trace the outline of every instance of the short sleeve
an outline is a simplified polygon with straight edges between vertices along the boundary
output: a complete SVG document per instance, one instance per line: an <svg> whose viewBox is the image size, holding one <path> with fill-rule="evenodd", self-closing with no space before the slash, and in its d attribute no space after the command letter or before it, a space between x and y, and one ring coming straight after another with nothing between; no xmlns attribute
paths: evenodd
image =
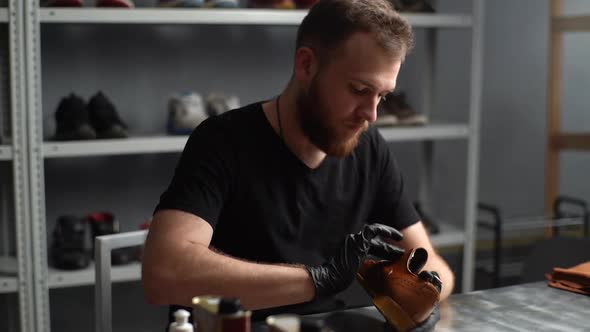
<svg viewBox="0 0 590 332"><path fill-rule="evenodd" d="M374 150L377 154L377 175L374 179L377 187L375 203L374 203L371 220L384 224L389 225L399 230L401 230L414 224L420 220L420 219L407 194L405 188L402 174L393 155L389 149L387 143L377 131L373 138Z"/></svg>
<svg viewBox="0 0 590 332"><path fill-rule="evenodd" d="M155 211L166 209L175 209L194 214L205 220L214 228L231 189L233 161L234 155L228 137L224 135L223 120L218 117L214 117L206 120L194 130L188 140L177 165L171 182L161 197Z"/></svg>

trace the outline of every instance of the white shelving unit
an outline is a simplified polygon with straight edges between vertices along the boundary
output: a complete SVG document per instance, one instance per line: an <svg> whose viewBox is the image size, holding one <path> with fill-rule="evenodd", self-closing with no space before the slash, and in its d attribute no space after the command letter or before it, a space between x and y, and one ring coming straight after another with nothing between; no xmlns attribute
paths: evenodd
<svg viewBox="0 0 590 332"><path fill-rule="evenodd" d="M552 30L560 32L573 32L590 31L590 15L576 15L572 16L561 16L552 18Z"/></svg>
<svg viewBox="0 0 590 332"><path fill-rule="evenodd" d="M124 10L118 9L101 9L95 8L73 9L63 9L41 8L40 13L40 23L85 23L108 24L211 24L234 25L298 25L308 11L302 10L291 10L237 9L194 9L190 10L176 9L141 8ZM415 28L464 28L471 27L472 20L470 15L428 14L407 14L405 16Z"/></svg>
<svg viewBox="0 0 590 332"><path fill-rule="evenodd" d="M13 293L18 291L18 278L16 277L12 277L0 276L0 294L5 293Z"/></svg>
<svg viewBox="0 0 590 332"><path fill-rule="evenodd" d="M445 222L440 222L440 233L438 234L431 235L432 244L436 248L441 248L457 246L464 245L467 241L466 237L466 233L461 229L457 227L452 224Z"/></svg>
<svg viewBox="0 0 590 332"><path fill-rule="evenodd" d="M2 53L6 58L2 61L3 67L6 63L8 68L2 68L3 82L9 85L1 85L9 102L1 101L4 106L1 112L7 112L10 116L0 115L5 119L9 119L8 123L3 123L3 128L8 124L9 132L2 135L9 135L9 139L0 146L0 160L4 166L11 165L2 170L11 173L7 178L4 172L0 176L0 242L2 246L0 259L4 271L11 271L0 275L0 294L15 293L16 303L2 301L1 315L8 318L8 328L12 331L35 331L35 294L34 266L31 245L33 238L29 212L32 208L30 202L30 189L28 185L29 167L27 153L26 90L24 27L24 3L20 0L8 0L6 7L0 8L0 24L6 28L7 36L2 36L2 47L7 47L7 51Z"/></svg>
<svg viewBox="0 0 590 332"><path fill-rule="evenodd" d="M48 284L49 288L60 288L89 285L93 285L95 281L95 276L94 263L92 263L86 268L81 270L69 271L58 270L50 267ZM141 279L141 266L139 262L134 262L126 265L116 266L112 266L111 274L112 282L136 281Z"/></svg>
<svg viewBox="0 0 590 332"><path fill-rule="evenodd" d="M235 9L162 9L152 8L118 9L80 8L72 9L39 8L38 0L25 0L27 11L39 15L26 15L25 26L29 32L26 38L28 77L29 150L31 184L31 217L33 228L35 261L36 331L50 331L48 289L94 284L94 266L78 271L60 271L47 266L46 222L44 178L44 161L53 158L78 158L113 155L147 154L181 152L188 136L165 136L133 137L129 139L58 142L44 142L42 132L41 83L40 79L41 65L40 42L42 25L51 24L164 24L297 26L305 16L306 11ZM433 143L442 140L460 140L467 143L466 206L463 228L446 223L441 225L441 233L431 237L435 247L463 246L463 291L472 289L476 208L480 108L481 98L481 75L483 35L483 0L473 0L473 11L472 15L434 14L404 14L415 29L427 29L429 55L424 66L426 85L424 89L425 113L429 114L432 107L433 92L435 29L471 29L472 52L471 57L471 90L469 96L469 120L465 123L435 123L419 127L402 127L380 128L381 133L388 142L414 141L423 143L424 170L421 175L420 198L428 206L433 168L432 163ZM113 282L140 280L140 263L113 267Z"/></svg>
<svg viewBox="0 0 590 332"><path fill-rule="evenodd" d="M45 158L86 157L91 156L144 154L181 152L185 146L188 136L154 136L152 137L135 137L123 139L111 139L84 141L48 142L43 142L43 154ZM452 139L464 139L468 137L469 133L469 129L467 125L455 124L435 124L431 125L416 127L402 127L380 128L379 130L386 140L391 142L402 141L418 141ZM0 149L0 159L2 154Z"/></svg>
<svg viewBox="0 0 590 332"><path fill-rule="evenodd" d="M178 152L182 151L189 136L156 136L154 137L139 137L123 139L85 141L57 142L45 142L43 145L43 153L46 158L81 157L107 155L121 155Z"/></svg>
<svg viewBox="0 0 590 332"><path fill-rule="evenodd" d="M0 160L11 160L12 158L12 148L13 147L1 145L3 146L0 146Z"/></svg>
<svg viewBox="0 0 590 332"><path fill-rule="evenodd" d="M8 21L8 9L6 8L0 8L0 23L7 23Z"/></svg>
<svg viewBox="0 0 590 332"><path fill-rule="evenodd" d="M379 131L384 138L385 139L390 142L409 141L428 141L454 139L468 139L470 132L468 125L462 124L430 124L425 126L409 127L398 127L380 128Z"/></svg>

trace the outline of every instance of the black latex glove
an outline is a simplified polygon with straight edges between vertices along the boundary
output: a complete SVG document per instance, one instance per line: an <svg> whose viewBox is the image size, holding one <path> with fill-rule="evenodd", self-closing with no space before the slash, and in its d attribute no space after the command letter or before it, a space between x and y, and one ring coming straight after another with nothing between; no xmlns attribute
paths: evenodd
<svg viewBox="0 0 590 332"><path fill-rule="evenodd" d="M431 283L437 288L439 293L442 291L442 281L439 275L436 271L421 271L418 276L423 280L427 281Z"/></svg>
<svg viewBox="0 0 590 332"><path fill-rule="evenodd" d="M397 241L403 239L403 235L397 230L389 226L378 224L367 224L359 233L347 235L344 242L343 247L336 256L332 258L327 262L319 266L306 267L312 278L316 289L316 299L332 295L345 289L352 283L359 268L369 254L388 260L397 260L403 255L404 250L385 242L382 238L388 238Z"/></svg>
<svg viewBox="0 0 590 332"><path fill-rule="evenodd" d="M433 331L436 325L440 319L440 313L438 305L436 305L432 312L426 321L425 320L422 324L411 330L411 332L428 332Z"/></svg>
<svg viewBox="0 0 590 332"><path fill-rule="evenodd" d="M436 305L429 317L420 325L409 331L410 332L432 332L440 319L440 313L438 305ZM383 332L400 332L396 328L392 327L389 323L385 322Z"/></svg>

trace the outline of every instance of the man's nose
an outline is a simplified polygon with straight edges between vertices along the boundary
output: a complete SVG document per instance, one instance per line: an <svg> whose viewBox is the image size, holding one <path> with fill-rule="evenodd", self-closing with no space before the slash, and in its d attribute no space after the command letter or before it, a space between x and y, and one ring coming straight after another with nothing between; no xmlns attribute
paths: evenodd
<svg viewBox="0 0 590 332"><path fill-rule="evenodd" d="M380 97L378 95L376 98L372 98L366 102L363 106L360 111L362 118L368 122L371 123L375 122L377 117L377 113L378 105L380 101Z"/></svg>

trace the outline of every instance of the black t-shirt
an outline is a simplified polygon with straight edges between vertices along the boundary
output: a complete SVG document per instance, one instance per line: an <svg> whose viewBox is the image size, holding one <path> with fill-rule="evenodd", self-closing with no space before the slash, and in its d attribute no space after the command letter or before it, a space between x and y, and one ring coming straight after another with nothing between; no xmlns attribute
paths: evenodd
<svg viewBox="0 0 590 332"><path fill-rule="evenodd" d="M211 246L227 254L256 262L273 263L296 263L310 265L322 264L338 251L346 234L358 232L365 223L383 223L401 230L420 220L405 193L401 173L385 141L374 127L362 134L355 150L347 158L326 157L319 167L311 170L287 147L267 120L260 103L255 103L206 120L194 130L187 143L168 188L162 195L156 210L175 209L194 214L211 224L214 231Z"/></svg>

